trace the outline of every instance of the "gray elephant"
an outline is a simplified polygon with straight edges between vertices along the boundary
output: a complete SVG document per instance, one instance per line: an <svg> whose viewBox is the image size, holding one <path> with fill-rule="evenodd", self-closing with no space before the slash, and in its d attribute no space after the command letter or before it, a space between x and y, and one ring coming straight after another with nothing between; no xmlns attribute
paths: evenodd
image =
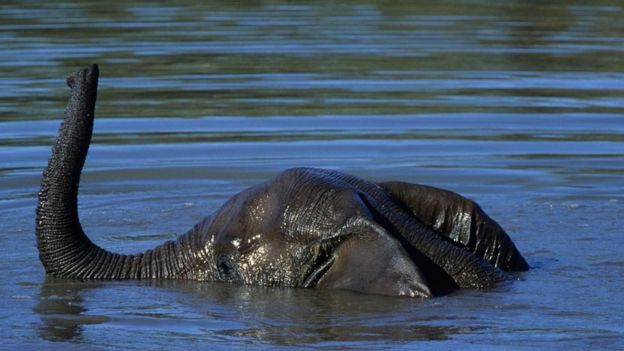
<svg viewBox="0 0 624 351"><path fill-rule="evenodd" d="M77 199L80 176L91 140L99 72L97 64L69 75L67 81L71 92L64 120L43 177L36 214L36 233L40 259L48 275L80 279L180 279L251 284L275 287L336 288L383 295L429 297L441 295L459 288L488 288L509 277L504 271L521 271L529 269L527 263L503 229L474 202L450 191L401 182L375 183L335 171L309 168L297 168L286 170L268 181L236 194L214 213L204 219L183 235L145 252L131 255L112 253L92 243L85 234L79 221Z"/></svg>

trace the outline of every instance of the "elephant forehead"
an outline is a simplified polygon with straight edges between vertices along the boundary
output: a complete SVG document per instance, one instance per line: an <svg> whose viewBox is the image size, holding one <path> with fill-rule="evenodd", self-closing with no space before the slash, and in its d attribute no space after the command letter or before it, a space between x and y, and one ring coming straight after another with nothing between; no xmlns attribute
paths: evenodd
<svg viewBox="0 0 624 351"><path fill-rule="evenodd" d="M325 185L316 187L312 192L309 187L301 192L307 196L292 196L289 200L281 219L281 227L285 235L291 240L311 243L333 237L351 218L372 218L370 211L358 192L352 189Z"/></svg>
<svg viewBox="0 0 624 351"><path fill-rule="evenodd" d="M255 242L265 240L273 240L277 238L267 238L280 230L278 230L282 210L276 197L265 185L260 185L246 190L234 196L220 208L214 216L214 220L211 224L210 233L213 241L216 246L221 246L225 247L230 246L237 249L241 249Z"/></svg>
<svg viewBox="0 0 624 351"><path fill-rule="evenodd" d="M341 179L336 179L330 174L310 172L306 169L294 169L285 172L268 182L248 189L236 195L219 210L212 225L212 239L216 254L243 255L250 261L245 264L250 265L264 257L276 258L281 255L291 261L300 264L308 257L314 256L312 247L320 245L340 232L348 220L357 217L373 218L362 198L363 194Z"/></svg>
<svg viewBox="0 0 624 351"><path fill-rule="evenodd" d="M241 254L236 261L236 268L241 279L247 283L255 282L257 284L272 286L300 286L307 272L310 268L316 256L315 251L313 248L293 243L265 243L256 247L248 252Z"/></svg>

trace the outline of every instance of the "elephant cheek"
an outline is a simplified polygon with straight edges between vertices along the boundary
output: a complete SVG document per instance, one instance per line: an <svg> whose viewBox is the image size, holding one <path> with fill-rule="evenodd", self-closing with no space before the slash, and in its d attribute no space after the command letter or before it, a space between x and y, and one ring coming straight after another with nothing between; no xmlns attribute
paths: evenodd
<svg viewBox="0 0 624 351"><path fill-rule="evenodd" d="M381 234L374 232L370 232L363 235L354 235L340 245L334 252L333 264L318 282L315 287L351 290L356 292L395 296L423 297L428 298L434 296L427 283L425 276L413 262L398 241L386 234Z"/></svg>

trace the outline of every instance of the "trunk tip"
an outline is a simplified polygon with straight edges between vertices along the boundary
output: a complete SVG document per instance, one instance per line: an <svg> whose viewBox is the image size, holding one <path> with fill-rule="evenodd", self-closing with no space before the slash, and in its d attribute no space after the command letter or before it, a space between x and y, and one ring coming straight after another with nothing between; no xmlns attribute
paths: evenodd
<svg viewBox="0 0 624 351"><path fill-rule="evenodd" d="M96 64L92 64L85 68L75 72L68 76L66 80L67 84L70 88L74 88L74 85L78 82L82 81L84 82L97 81L99 74L99 66Z"/></svg>

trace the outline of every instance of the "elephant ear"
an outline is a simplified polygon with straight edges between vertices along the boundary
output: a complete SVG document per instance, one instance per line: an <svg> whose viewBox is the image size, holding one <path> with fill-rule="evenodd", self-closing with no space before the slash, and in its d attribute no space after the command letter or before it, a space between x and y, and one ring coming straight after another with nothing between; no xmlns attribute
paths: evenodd
<svg viewBox="0 0 624 351"><path fill-rule="evenodd" d="M350 290L360 292L393 296L428 297L434 296L438 293L429 282L426 275L419 266L414 263L408 253L398 240L383 228L370 221L357 219L345 225L345 237L338 247L334 250L324 273L317 282L316 287Z"/></svg>
<svg viewBox="0 0 624 351"><path fill-rule="evenodd" d="M523 271L528 270L529 266L516 247L511 239L498 223L488 216L477 203L458 194L450 191L427 186L402 182L386 182L378 184L399 203L406 207L414 216L442 237L487 261L494 266L505 271Z"/></svg>

